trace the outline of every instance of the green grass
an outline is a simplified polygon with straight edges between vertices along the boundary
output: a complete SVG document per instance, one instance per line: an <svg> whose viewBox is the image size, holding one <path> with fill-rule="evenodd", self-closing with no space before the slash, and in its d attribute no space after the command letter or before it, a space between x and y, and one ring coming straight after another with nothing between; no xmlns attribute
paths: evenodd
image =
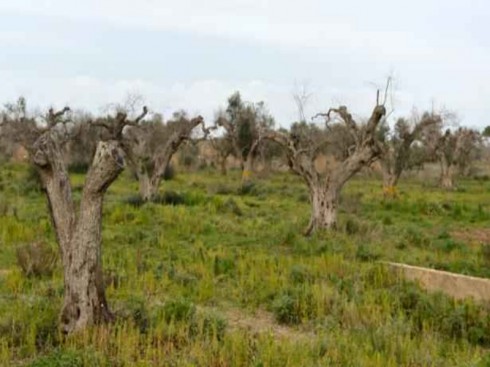
<svg viewBox="0 0 490 367"><path fill-rule="evenodd" d="M35 189L25 167L8 165L0 173L0 365L55 366L382 366L474 366L485 357L490 343L490 319L487 308L469 301L457 302L439 294L427 294L414 285L395 278L377 260L397 261L481 276L490 276L489 250L482 243L454 233L487 228L490 218L490 182L462 181L457 192L444 192L433 186L414 181L402 182L398 200L383 200L380 181L359 177L349 183L343 193L339 232L306 238L300 235L310 218L307 190L297 177L283 172L258 181L245 192L240 190L238 171L224 177L211 171L178 174L174 180L162 184L162 198L177 205L155 204L133 205L137 184L125 172L107 193L104 210L103 249L104 268L110 280L107 298L119 321L112 325L100 326L68 338L59 335L56 325L63 292L60 266L53 275L39 278L25 277L16 264L16 249L21 245L42 239L51 246L56 246L43 195ZM83 175L72 176L76 198L80 195ZM244 327L237 320L249 320L252 327Z"/></svg>

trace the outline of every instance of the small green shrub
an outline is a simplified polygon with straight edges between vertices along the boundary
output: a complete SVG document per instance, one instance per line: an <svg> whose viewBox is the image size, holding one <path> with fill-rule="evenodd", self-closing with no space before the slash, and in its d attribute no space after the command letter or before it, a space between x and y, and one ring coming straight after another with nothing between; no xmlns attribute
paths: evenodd
<svg viewBox="0 0 490 367"><path fill-rule="evenodd" d="M304 285L299 285L293 288L289 288L285 289L276 295L276 297L272 299L271 310L274 315L277 322L283 324L288 324L292 325L301 323L304 320L310 320L314 318L316 314L316 309L314 306L315 295Z"/></svg>
<svg viewBox="0 0 490 367"><path fill-rule="evenodd" d="M196 308L193 303L188 300L184 299L173 299L165 302L161 310L163 315L164 320L168 323L172 321L177 322L183 321L187 322L191 321L194 317L196 313Z"/></svg>
<svg viewBox="0 0 490 367"><path fill-rule="evenodd" d="M186 201L184 195L181 194L175 191L166 191L162 194L158 195L152 199L152 202L159 204L170 205L181 205L185 204Z"/></svg>
<svg viewBox="0 0 490 367"><path fill-rule="evenodd" d="M29 364L28 367L82 367L85 365L84 362L83 353L78 351L67 351L58 349L45 356L37 359Z"/></svg>
<svg viewBox="0 0 490 367"><path fill-rule="evenodd" d="M362 244L358 246L356 253L356 258L362 261L374 261L378 260L381 256L377 253L373 251L370 247L364 244Z"/></svg>
<svg viewBox="0 0 490 367"><path fill-rule="evenodd" d="M132 195L124 199L124 202L127 204L137 208L140 207L145 204L145 202L141 196L142 195Z"/></svg>
<svg viewBox="0 0 490 367"><path fill-rule="evenodd" d="M351 235L359 233L361 229L361 225L358 220L352 218L348 218L345 222L344 229L347 234Z"/></svg>
<svg viewBox="0 0 490 367"><path fill-rule="evenodd" d="M274 315L277 322L283 324L297 324L301 322L301 318L298 309L298 300L290 294L282 294L275 299L272 305L272 311Z"/></svg>

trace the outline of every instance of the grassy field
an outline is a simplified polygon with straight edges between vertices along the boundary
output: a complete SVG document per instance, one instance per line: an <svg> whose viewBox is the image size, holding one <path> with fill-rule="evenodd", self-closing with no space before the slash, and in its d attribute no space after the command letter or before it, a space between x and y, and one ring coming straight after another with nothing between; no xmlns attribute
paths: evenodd
<svg viewBox="0 0 490 367"><path fill-rule="evenodd" d="M410 180L400 185L398 200L384 200L379 179L358 177L349 183L343 193L339 231L306 238L300 234L310 218L306 187L293 174L279 173L259 180L248 190L240 190L238 172L231 172L226 178L212 171L178 174L174 179L163 184L161 202L142 205L136 197L137 183L125 172L110 189L106 197L103 238L103 256L108 285L108 300L119 321L66 338L59 334L56 327L63 290L60 264L50 276L26 277L17 264L16 253L19 246L41 240L52 248L56 248L44 198L29 175L29 169L21 166L2 166L0 178L0 365L53 366L434 366L490 366L486 355L490 346L490 313L487 306L452 300L440 294L427 294L414 284L401 281L378 262L385 260L401 262L486 277L490 277L490 228L490 181L462 181L457 192L442 192L433 183ZM72 175L76 195L80 195L83 175Z"/></svg>

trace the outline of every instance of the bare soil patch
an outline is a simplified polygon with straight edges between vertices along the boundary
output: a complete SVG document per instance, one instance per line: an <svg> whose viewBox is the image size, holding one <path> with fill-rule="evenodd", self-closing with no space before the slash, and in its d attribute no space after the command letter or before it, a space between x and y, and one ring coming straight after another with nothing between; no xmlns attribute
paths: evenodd
<svg viewBox="0 0 490 367"><path fill-rule="evenodd" d="M475 229L456 230L451 232L451 236L455 239L464 242L468 244L490 244L490 228L473 228Z"/></svg>
<svg viewBox="0 0 490 367"><path fill-rule="evenodd" d="M243 330L247 330L254 334L262 334L267 333L271 334L278 339L287 339L291 341L305 341L310 340L315 337L313 332L306 331L299 329L278 324L275 320L272 314L263 310L258 310L253 314L248 314L239 309L234 308L222 311L228 322L228 327L232 330L242 329Z"/></svg>

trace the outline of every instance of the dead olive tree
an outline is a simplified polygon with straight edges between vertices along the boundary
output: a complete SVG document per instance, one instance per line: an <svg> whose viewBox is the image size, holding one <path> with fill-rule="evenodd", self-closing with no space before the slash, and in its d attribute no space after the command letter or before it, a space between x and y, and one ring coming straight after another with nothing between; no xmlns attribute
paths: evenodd
<svg viewBox="0 0 490 367"><path fill-rule="evenodd" d="M364 124L358 124L345 105L330 109L327 113L318 115L326 117L326 123L324 129L311 124L302 123L293 125L290 134L277 131L269 131L266 136L284 147L291 170L301 177L309 188L310 198L312 208L310 222L305 232L306 236L317 230L332 229L336 227L340 193L345 183L355 174L378 159L382 152L376 133L378 125L386 113L385 105L377 103L368 121ZM319 170L317 158L322 154L334 157L336 161ZM338 118L331 124L333 115Z"/></svg>
<svg viewBox="0 0 490 367"><path fill-rule="evenodd" d="M253 103L247 103L243 101L239 92L236 92L228 98L228 105L225 111L218 114L216 121L216 125L225 128L225 137L230 141L234 151L235 156L239 159L242 170L242 184L246 184L251 181L254 165L255 158L258 152L257 150L263 138L262 133L265 129L270 128L274 125L274 120L267 110L263 102Z"/></svg>
<svg viewBox="0 0 490 367"><path fill-rule="evenodd" d="M49 110L41 122L24 116L10 121L10 131L28 151L32 163L39 171L43 190L47 198L50 216L53 224L62 259L64 279L64 300L60 316L61 327L64 333L75 332L93 324L111 320L112 316L106 300L102 269L101 246L102 214L103 198L107 190L124 168L124 153L122 145L122 131L128 125L136 125L146 113L146 109L135 121L129 121L125 113L120 113L112 120L113 124L107 140L98 142L91 166L87 173L78 210L76 209L72 193L72 188L64 157L66 145L73 137L73 131L70 127L69 108L65 108L59 111Z"/></svg>
<svg viewBox="0 0 490 367"><path fill-rule="evenodd" d="M420 138L426 130L432 126L439 126L441 122L440 116L426 112L420 117L414 113L410 119L401 118L396 121L392 134L386 121L383 121L383 125L380 127L379 132L383 150L380 160L383 177L383 192L385 196L396 196L396 187L399 179L403 171L412 167L418 163L414 161L412 153L414 142Z"/></svg>
<svg viewBox="0 0 490 367"><path fill-rule="evenodd" d="M202 117L189 118L185 112L180 111L173 114L173 118L166 123L158 116L152 120L143 122L135 126L130 127L124 137L124 146L129 158L130 165L132 169L138 177L140 194L145 201L153 199L157 194L162 178L169 164L172 157L183 143L191 139L196 127L201 125L205 137L210 131L204 127L204 121Z"/></svg>

